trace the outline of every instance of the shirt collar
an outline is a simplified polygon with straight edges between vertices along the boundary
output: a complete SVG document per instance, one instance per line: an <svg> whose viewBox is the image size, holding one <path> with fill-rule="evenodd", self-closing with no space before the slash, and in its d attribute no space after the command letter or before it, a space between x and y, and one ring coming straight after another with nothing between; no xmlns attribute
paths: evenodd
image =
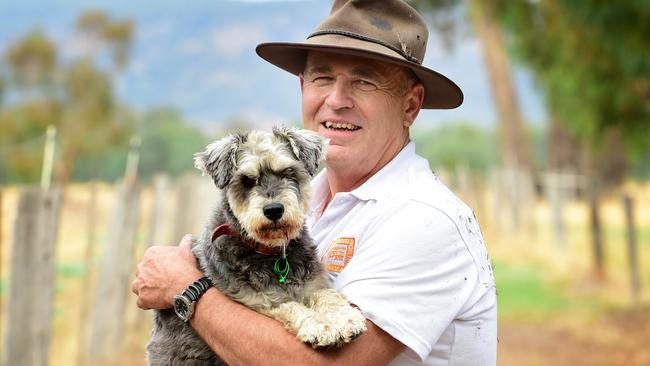
<svg viewBox="0 0 650 366"><path fill-rule="evenodd" d="M353 195L360 200L379 200L388 196L391 192L395 191L392 187L399 187L404 185L408 179L407 169L417 157L414 142L410 141L392 160L360 186L347 194ZM327 178L327 169L323 169L312 181L313 192L311 208L316 209L321 206L329 193L329 186Z"/></svg>
<svg viewBox="0 0 650 366"><path fill-rule="evenodd" d="M417 156L414 142L410 141L397 155L382 168L361 185L350 193L361 200L379 200L388 196L398 187L401 187L408 182L408 167Z"/></svg>

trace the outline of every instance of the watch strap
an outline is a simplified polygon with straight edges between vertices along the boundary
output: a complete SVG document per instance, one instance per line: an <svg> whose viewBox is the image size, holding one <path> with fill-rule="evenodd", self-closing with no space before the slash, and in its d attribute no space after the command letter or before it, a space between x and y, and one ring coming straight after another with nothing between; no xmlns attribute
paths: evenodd
<svg viewBox="0 0 650 366"><path fill-rule="evenodd" d="M182 295L188 298L191 302L195 302L212 286L212 282L209 278L204 276L191 284L183 291Z"/></svg>

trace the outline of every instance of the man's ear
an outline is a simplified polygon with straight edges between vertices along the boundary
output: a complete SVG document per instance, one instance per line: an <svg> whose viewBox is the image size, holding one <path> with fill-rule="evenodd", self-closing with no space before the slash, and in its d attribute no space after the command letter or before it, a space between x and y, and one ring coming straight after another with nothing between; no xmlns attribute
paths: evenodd
<svg viewBox="0 0 650 366"><path fill-rule="evenodd" d="M303 162L309 174L313 176L317 171L320 161L325 155L327 146L327 142L323 136L315 132L309 130L284 127L273 127L273 134L277 137L287 142L292 152L297 159Z"/></svg>
<svg viewBox="0 0 650 366"><path fill-rule="evenodd" d="M423 103L425 90L423 85L417 82L407 93L405 101L404 114L404 122L403 120L404 127L410 127L415 121L421 109Z"/></svg>
<svg viewBox="0 0 650 366"><path fill-rule="evenodd" d="M232 134L214 142L207 146L205 151L194 154L195 167L205 173L209 174L213 178L215 185L222 190L229 182L237 166L237 152L239 145L246 142L247 135L243 134Z"/></svg>

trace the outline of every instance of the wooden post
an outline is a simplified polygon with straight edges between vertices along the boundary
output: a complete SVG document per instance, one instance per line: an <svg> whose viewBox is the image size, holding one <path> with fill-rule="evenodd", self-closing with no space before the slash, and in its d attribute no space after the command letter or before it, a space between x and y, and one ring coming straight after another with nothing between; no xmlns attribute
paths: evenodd
<svg viewBox="0 0 650 366"><path fill-rule="evenodd" d="M605 280L604 260L602 230L600 217L599 196L598 187L595 186L596 183L592 182L590 185L588 194L590 217L590 224L593 250L594 272L596 279L601 282Z"/></svg>
<svg viewBox="0 0 650 366"><path fill-rule="evenodd" d="M149 229L146 241L146 246L166 244L173 244L171 243L163 243L167 238L163 231L166 226L164 220L166 197L166 193L169 186L169 179L167 175L161 174L156 174L153 179L153 187L151 209L149 223ZM146 324L146 316L149 312L147 311L139 310L137 311L132 327L137 327L143 324Z"/></svg>
<svg viewBox="0 0 650 366"><path fill-rule="evenodd" d="M521 210L522 194L521 190L522 188L520 182L521 182L517 168L508 167L506 168L507 180L507 189L510 208L511 224L511 228L513 232L518 234L520 232L521 222Z"/></svg>
<svg viewBox="0 0 650 366"><path fill-rule="evenodd" d="M565 189L563 179L563 174L554 172L547 172L545 175L545 187L544 191L551 209L551 213L555 240L558 247L562 249L566 249L567 245L565 219L564 215L565 195Z"/></svg>
<svg viewBox="0 0 650 366"><path fill-rule="evenodd" d="M103 253L100 265L96 289L92 319L92 327L89 345L89 358L99 365L110 363L114 361L120 351L128 291L131 283L134 246L137 228L139 191L134 187L129 187L122 182L118 188L116 204L109 233Z"/></svg>
<svg viewBox="0 0 650 366"><path fill-rule="evenodd" d="M133 136L130 141L130 150L128 155L127 160L124 178L125 184L129 186L133 186L136 180L139 161L139 149L141 144L141 140L139 136Z"/></svg>
<svg viewBox="0 0 650 366"><path fill-rule="evenodd" d="M624 194L623 201L627 233L627 241L628 257L630 272L631 296L634 303L638 303L640 292L640 280L638 264L637 248L637 244L635 228L634 212L634 203L631 197L627 194Z"/></svg>
<svg viewBox="0 0 650 366"><path fill-rule="evenodd" d="M136 183L140 142L136 136L131 141L131 147L127 160L124 179L118 186L117 193L116 207L113 215L108 238L103 253L99 271L97 290L95 296L88 356L96 365L114 364L121 353L124 336L125 313L132 280L135 246L139 215L139 190Z"/></svg>
<svg viewBox="0 0 650 366"><path fill-rule="evenodd" d="M4 353L2 365L48 365L48 350L51 332L51 322L53 307L55 268L55 251L59 220L60 190L45 191L32 189L22 192L19 199L18 212L15 223L14 238L12 247L10 280Z"/></svg>
<svg viewBox="0 0 650 366"><path fill-rule="evenodd" d="M163 241L167 239L165 235L163 235L164 221L164 215L166 207L165 204L167 198L166 194L169 184L169 177L163 174L156 174L153 179L153 191L152 204L150 216L148 237L147 238L147 246L163 244Z"/></svg>
<svg viewBox="0 0 650 366"><path fill-rule="evenodd" d="M187 228L191 225L192 207L192 175L185 174L178 179L175 186L176 196L176 204L174 222L173 239L179 242L182 237L189 232Z"/></svg>
<svg viewBox="0 0 650 366"><path fill-rule="evenodd" d="M54 159L55 149L56 127L52 125L47 127L46 136L46 141L44 151L42 170L41 179L41 188L45 190L49 189L52 179L52 175Z"/></svg>
<svg viewBox="0 0 650 366"><path fill-rule="evenodd" d="M97 181L91 181L90 186L89 198L87 214L86 246L84 260L84 276L82 284L82 297L78 335L78 342L77 365L87 365L89 361L85 358L87 354L88 326L89 319L90 297L92 285L93 263L95 240L96 218L97 195L98 187Z"/></svg>

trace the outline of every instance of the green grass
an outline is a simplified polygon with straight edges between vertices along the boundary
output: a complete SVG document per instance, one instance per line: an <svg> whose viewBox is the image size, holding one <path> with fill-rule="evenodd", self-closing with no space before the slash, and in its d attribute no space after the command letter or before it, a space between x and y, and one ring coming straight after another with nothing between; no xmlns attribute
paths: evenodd
<svg viewBox="0 0 650 366"><path fill-rule="evenodd" d="M83 263L79 262L63 262L61 263L57 263L57 274L65 278L82 278L85 273L85 267Z"/></svg>
<svg viewBox="0 0 650 366"><path fill-rule="evenodd" d="M498 297L498 309L500 318L513 318L540 319L561 312L578 308L594 306L593 300L575 298L566 292L566 285L559 283L551 283L544 280L544 273L542 269L536 266L529 265L515 266L501 262L495 262L494 267Z"/></svg>

